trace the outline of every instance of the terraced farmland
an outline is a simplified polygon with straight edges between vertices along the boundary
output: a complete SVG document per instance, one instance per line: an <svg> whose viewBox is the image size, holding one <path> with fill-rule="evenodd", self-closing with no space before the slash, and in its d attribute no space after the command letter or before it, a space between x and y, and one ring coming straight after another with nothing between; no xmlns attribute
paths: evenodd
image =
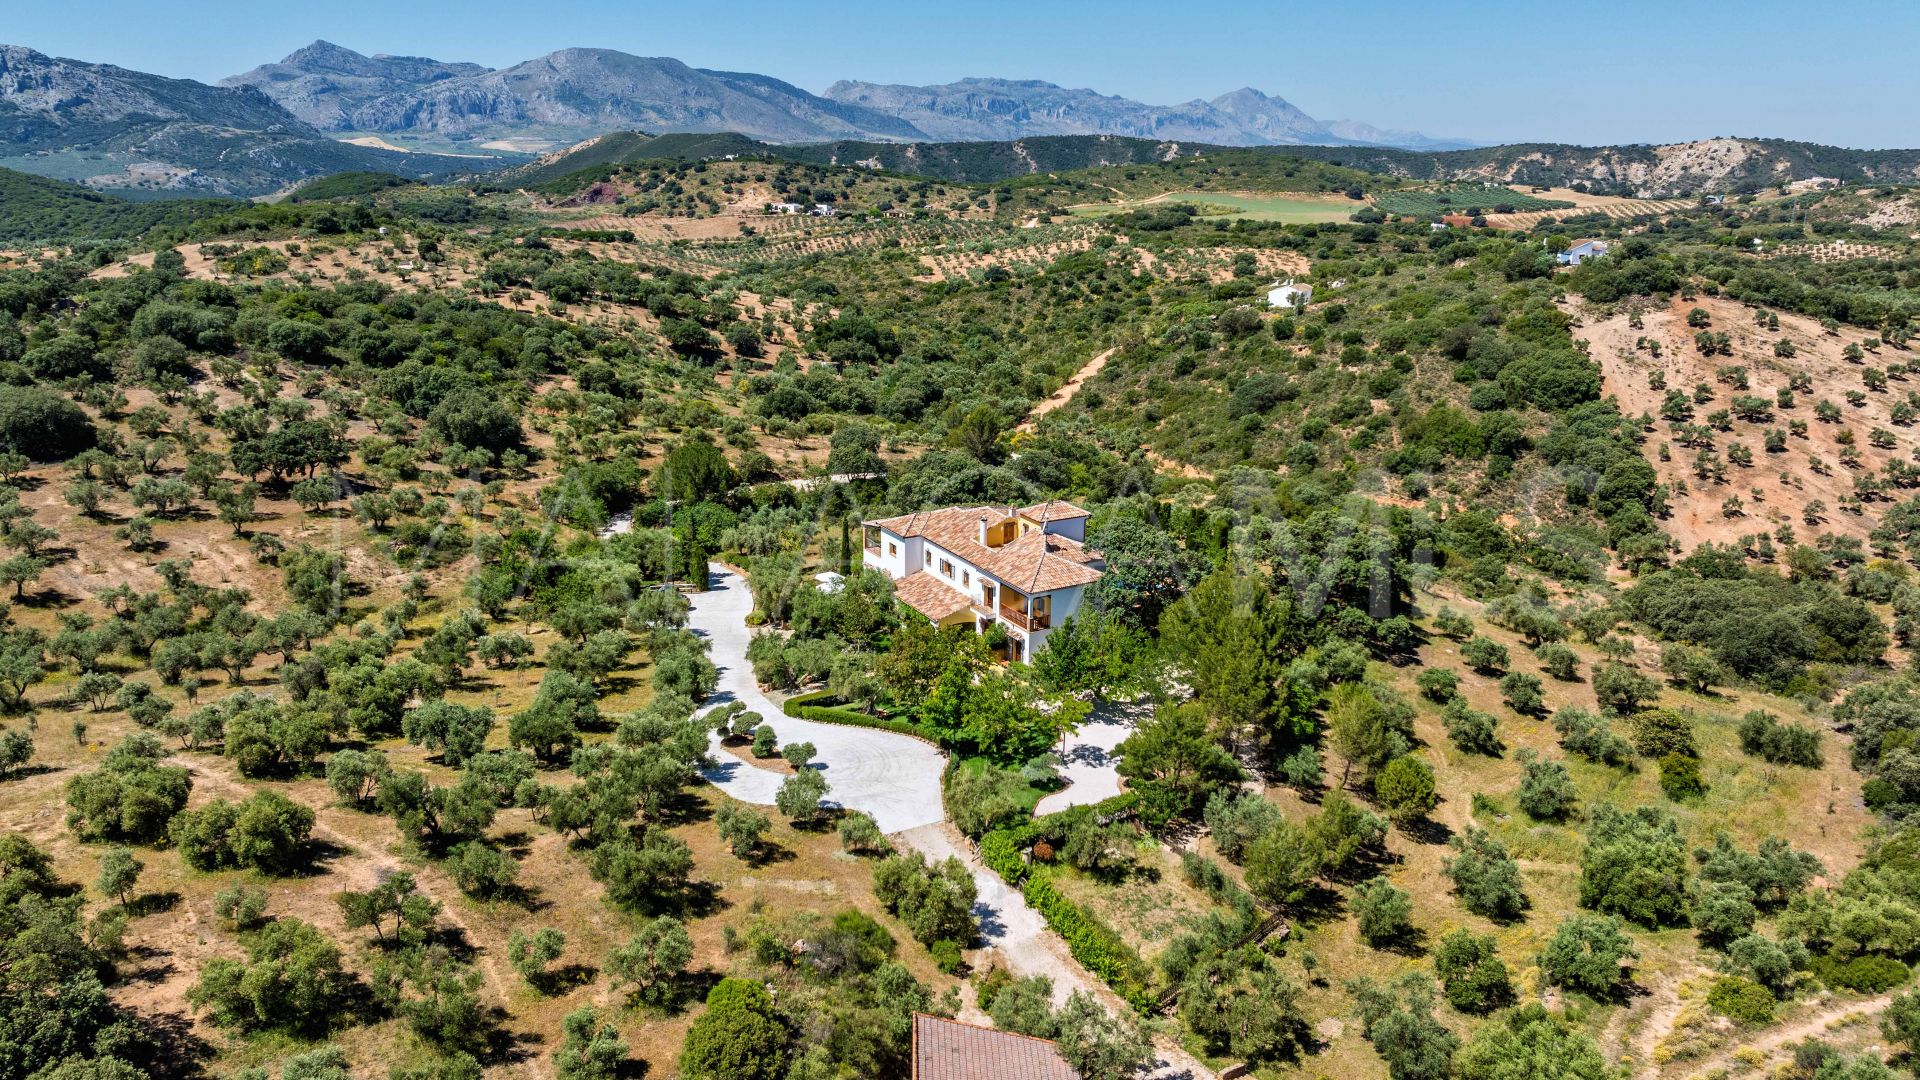
<svg viewBox="0 0 1920 1080"><path fill-rule="evenodd" d="M1530 229L1547 220L1557 220L1599 212L1612 220L1624 220L1670 213L1693 206L1694 199L1665 199L1653 200L1623 197L1588 199L1581 205L1551 209L1487 215L1486 220L1491 227L1513 229Z"/></svg>

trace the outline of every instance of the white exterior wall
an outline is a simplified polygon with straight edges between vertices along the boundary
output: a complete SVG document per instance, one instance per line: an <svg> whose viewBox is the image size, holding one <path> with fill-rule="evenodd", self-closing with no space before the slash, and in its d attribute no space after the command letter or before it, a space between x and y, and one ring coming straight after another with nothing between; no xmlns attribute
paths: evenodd
<svg viewBox="0 0 1920 1080"><path fill-rule="evenodd" d="M922 540L924 553L932 555L930 562L923 554L912 570L924 570L970 598L976 603L983 603L981 585L983 581L997 583L997 579L981 571L978 567L941 546L929 540ZM949 564L951 573L942 573L942 560Z"/></svg>
<svg viewBox="0 0 1920 1080"><path fill-rule="evenodd" d="M880 528L878 554L872 557L871 568L884 571L891 579L898 580L918 568L920 538L904 538ZM888 555L888 547L891 543L896 549L894 554Z"/></svg>
<svg viewBox="0 0 1920 1080"><path fill-rule="evenodd" d="M1061 536L1085 544L1086 517L1075 517L1045 522L1042 530L1047 534Z"/></svg>
<svg viewBox="0 0 1920 1080"><path fill-rule="evenodd" d="M924 571L966 595L984 609L983 583L995 586L995 609L1004 601L1006 584L942 546L923 537L907 538L879 529L879 554L871 557L870 568L884 571L895 581L916 572ZM1051 624L1056 627L1081 609L1086 586L1075 586L1032 595L1051 597ZM1046 523L1046 532L1084 542L1084 517ZM1026 632L1008 623L1002 623L1009 635L1028 642L1026 653L1029 657L1043 649L1050 630ZM943 574L941 566L944 559L952 572ZM896 545L897 554L888 555L888 544Z"/></svg>

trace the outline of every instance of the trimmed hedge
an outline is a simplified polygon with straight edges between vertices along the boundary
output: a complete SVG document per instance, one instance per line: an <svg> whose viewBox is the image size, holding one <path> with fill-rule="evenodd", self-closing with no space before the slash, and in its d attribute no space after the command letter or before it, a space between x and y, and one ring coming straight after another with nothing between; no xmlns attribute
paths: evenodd
<svg viewBox="0 0 1920 1080"><path fill-rule="evenodd" d="M1052 884L1050 873L1040 872L1029 876L1022 891L1027 903L1042 915L1048 925L1065 940L1073 957L1103 980L1134 1007L1144 1012L1154 1007L1156 1001L1148 989L1149 973L1143 960L1116 933L1058 891Z"/></svg>
<svg viewBox="0 0 1920 1080"><path fill-rule="evenodd" d="M876 717L838 705L818 705L813 702L838 702L830 691L816 691L792 697L782 705L783 714L795 718L817 722L871 728L922 738L928 736L913 722Z"/></svg>
<svg viewBox="0 0 1920 1080"><path fill-rule="evenodd" d="M1072 823L1088 818L1127 814L1133 809L1138 797L1128 792L1097 804L1071 808L1018 826L989 832L977 842L983 864L1011 885L1021 887L1025 900L1067 944L1072 956L1143 1013L1156 1006L1151 989L1152 971L1137 952L1128 946L1115 931L1061 893L1051 882L1053 871L1047 866L1029 866L1021 853L1040 840L1061 842Z"/></svg>
<svg viewBox="0 0 1920 1080"><path fill-rule="evenodd" d="M1015 830L998 830L985 834L979 841L979 852L984 865L1009 884L1018 886L1027 875L1027 866L1021 855L1021 845L1015 840Z"/></svg>

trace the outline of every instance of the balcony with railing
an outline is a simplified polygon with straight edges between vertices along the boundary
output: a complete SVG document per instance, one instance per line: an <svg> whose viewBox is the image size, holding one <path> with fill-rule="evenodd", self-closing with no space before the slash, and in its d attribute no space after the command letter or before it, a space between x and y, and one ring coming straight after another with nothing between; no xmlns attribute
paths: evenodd
<svg viewBox="0 0 1920 1080"><path fill-rule="evenodd" d="M1050 628L1050 613L1029 614L1021 610L1002 605L998 609L998 617L1024 631L1046 630Z"/></svg>

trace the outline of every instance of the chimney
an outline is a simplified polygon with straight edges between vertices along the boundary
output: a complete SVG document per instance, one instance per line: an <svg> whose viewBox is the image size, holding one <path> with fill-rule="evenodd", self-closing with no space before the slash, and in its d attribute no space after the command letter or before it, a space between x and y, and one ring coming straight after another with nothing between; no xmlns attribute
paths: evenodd
<svg viewBox="0 0 1920 1080"><path fill-rule="evenodd" d="M978 543L983 547L988 546L988 518L983 516L978 519Z"/></svg>

